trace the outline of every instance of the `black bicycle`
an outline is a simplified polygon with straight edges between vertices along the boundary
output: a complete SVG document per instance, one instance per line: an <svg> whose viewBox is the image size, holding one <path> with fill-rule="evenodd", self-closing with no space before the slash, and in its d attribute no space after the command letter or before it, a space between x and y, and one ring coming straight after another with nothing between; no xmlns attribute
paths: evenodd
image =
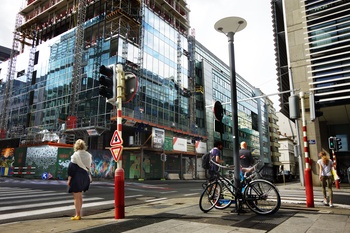
<svg viewBox="0 0 350 233"><path fill-rule="evenodd" d="M281 198L278 189L270 182L266 180L258 178L256 177L260 177L257 167L260 163L256 163L253 167L246 169L240 183L241 189L237 190L231 177L230 179L223 176L218 171L215 177L215 180L204 186L204 190L200 196L199 205L200 208L203 212L207 212L214 208L219 209L224 209L228 207L234 202L238 214L242 210L243 203L252 211L257 214L264 215L277 213L281 205ZM223 166L212 161L211 162L223 169L229 169L231 176L233 173L233 166ZM236 190L238 191L238 195L236 195Z"/></svg>

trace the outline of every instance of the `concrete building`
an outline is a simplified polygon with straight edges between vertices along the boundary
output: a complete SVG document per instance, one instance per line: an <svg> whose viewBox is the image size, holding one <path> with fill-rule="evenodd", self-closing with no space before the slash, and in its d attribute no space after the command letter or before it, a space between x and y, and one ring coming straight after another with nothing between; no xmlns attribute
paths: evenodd
<svg viewBox="0 0 350 233"><path fill-rule="evenodd" d="M307 145L303 145L303 139L299 137L302 152L307 150L308 154L303 153L302 156L307 158L308 164L312 171L313 184L319 184L318 173L316 163L319 151L325 150L332 154L328 146L328 137L335 136L341 140L342 148L335 153L338 173L342 175L350 165L348 143L350 127L348 114L350 105L349 95L350 75L349 49L350 45L349 35L350 29L350 2L343 0L336 1L292 0L271 0L272 5L275 35L276 56L279 87L279 91L287 91L293 89L296 96L300 96L299 100L302 116L296 121L300 135L306 134ZM282 113L289 117L290 110L288 104L290 93L280 95ZM293 106L292 112L295 110Z"/></svg>

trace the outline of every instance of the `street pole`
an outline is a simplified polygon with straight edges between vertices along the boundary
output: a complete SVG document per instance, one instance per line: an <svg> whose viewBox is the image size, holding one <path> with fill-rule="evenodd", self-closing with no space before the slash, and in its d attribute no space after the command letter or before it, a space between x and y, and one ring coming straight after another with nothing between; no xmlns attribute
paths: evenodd
<svg viewBox="0 0 350 233"><path fill-rule="evenodd" d="M117 167L115 171L115 188L114 192L115 196L115 219L120 219L125 218L125 176L124 171L122 167L122 161L120 157L122 157L122 155L120 155L120 156L116 162L117 162ZM121 139L122 137L122 105L124 90L123 90L125 79L124 74L123 67L121 64L117 64L117 130L120 136Z"/></svg>
<svg viewBox="0 0 350 233"><path fill-rule="evenodd" d="M312 175L308 148L307 133L306 129L307 131L305 116L304 96L304 92L300 92L301 105L302 115L302 120L303 136L304 146L305 164L305 168L304 172L305 182L306 202L306 206L309 207L314 207L314 197L313 192Z"/></svg>
<svg viewBox="0 0 350 233"><path fill-rule="evenodd" d="M228 17L220 20L213 26L217 31L225 34L228 38L229 60L230 66L231 88L231 96L232 118L232 126L233 148L234 174L234 183L237 188L235 191L235 195L239 196L241 191L240 182L240 169L239 146L238 129L237 96L236 73L235 69L234 46L234 37L235 33L242 30L246 27L247 23L245 20L239 17ZM237 208L237 202L236 204L236 210Z"/></svg>

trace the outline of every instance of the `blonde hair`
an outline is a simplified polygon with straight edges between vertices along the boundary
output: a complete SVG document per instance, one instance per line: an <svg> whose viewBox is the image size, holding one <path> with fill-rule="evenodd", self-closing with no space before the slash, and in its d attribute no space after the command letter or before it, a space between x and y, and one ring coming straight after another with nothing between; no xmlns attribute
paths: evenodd
<svg viewBox="0 0 350 233"><path fill-rule="evenodd" d="M326 152L325 151L321 151L319 154L320 158L321 157L323 164L327 165L328 167L329 162L329 158Z"/></svg>
<svg viewBox="0 0 350 233"><path fill-rule="evenodd" d="M85 143L82 139L79 139L75 142L74 147L74 151L82 150L86 150L87 148L86 144Z"/></svg>

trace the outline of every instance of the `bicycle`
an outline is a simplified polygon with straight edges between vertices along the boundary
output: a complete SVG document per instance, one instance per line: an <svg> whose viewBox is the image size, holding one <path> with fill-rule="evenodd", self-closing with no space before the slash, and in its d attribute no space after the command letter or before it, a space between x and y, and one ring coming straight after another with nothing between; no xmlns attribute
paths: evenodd
<svg viewBox="0 0 350 233"><path fill-rule="evenodd" d="M239 214L242 210L243 203L252 211L257 214L264 215L277 213L281 205L281 199L278 190L271 182L261 179L257 170L258 163L245 172L240 183L240 187L235 187L233 181L223 176L218 171L214 180L206 185L201 195L199 202L199 206L202 211L206 213L215 207L217 209L224 209L228 207L233 203L235 203L235 208ZM211 162L215 164L220 168L233 170L231 166L223 166L212 161ZM238 194L236 196L236 189Z"/></svg>

